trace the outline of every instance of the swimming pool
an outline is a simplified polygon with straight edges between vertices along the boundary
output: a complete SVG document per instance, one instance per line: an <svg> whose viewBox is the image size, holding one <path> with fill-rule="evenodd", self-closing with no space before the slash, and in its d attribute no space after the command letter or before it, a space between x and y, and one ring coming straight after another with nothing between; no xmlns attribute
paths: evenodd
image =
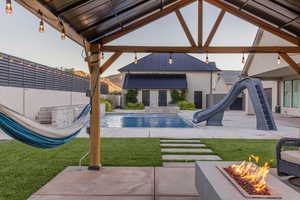
<svg viewBox="0 0 300 200"><path fill-rule="evenodd" d="M156 128L189 128L193 127L192 125L185 121L176 114L106 114L102 121L101 122L102 127L109 127L130 128L151 128L149 127Z"/></svg>

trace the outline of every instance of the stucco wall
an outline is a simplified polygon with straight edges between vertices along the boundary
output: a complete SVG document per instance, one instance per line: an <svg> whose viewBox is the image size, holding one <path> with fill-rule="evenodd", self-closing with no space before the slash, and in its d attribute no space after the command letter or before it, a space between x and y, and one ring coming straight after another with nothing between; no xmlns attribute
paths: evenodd
<svg viewBox="0 0 300 200"><path fill-rule="evenodd" d="M202 98L203 108L205 108L207 104L206 101L206 95L210 93L210 72L186 72L188 85L187 100L193 102L194 102L194 91L202 91ZM213 72L212 75L212 85L215 81L217 72Z"/></svg>
<svg viewBox="0 0 300 200"><path fill-rule="evenodd" d="M258 74L280 69L287 66L287 64L282 58L281 60L281 64L278 64L277 61L278 54L255 54L254 58L250 67L248 70L248 75L250 76L254 76ZM268 32L264 31L261 40L259 44L259 46L295 46L290 43ZM293 59L295 61L300 64L300 54L289 54Z"/></svg>
<svg viewBox="0 0 300 200"><path fill-rule="evenodd" d="M14 110L23 114L28 117L34 120L37 114L41 107L59 106L70 105L85 104L89 102L89 98L83 93L76 92L58 91L50 90L34 89L24 88L6 87L0 86L0 93L1 97L0 99L0 103Z"/></svg>
<svg viewBox="0 0 300 200"><path fill-rule="evenodd" d="M206 104L206 95L210 93L210 72L184 72L180 71L176 72L177 71L169 72L164 72L155 71L151 72L129 72L132 73L148 73L175 74L186 74L188 87L187 90L187 98L185 98L189 101L194 102L194 91L202 91L203 96L202 97L203 108L205 108ZM158 106L158 90L154 89L150 89L150 106L154 106L154 107ZM213 84L217 81L214 80L217 78L217 72L213 72L212 75L212 86L213 88ZM139 102L142 102L142 90L139 90L137 98ZM167 95L167 100L168 104L171 101L170 90L168 90ZM124 89L122 91L123 96L128 92ZM122 71L122 75L123 79L125 77L125 73L123 72ZM123 102L123 106L125 104L124 100Z"/></svg>
<svg viewBox="0 0 300 200"><path fill-rule="evenodd" d="M216 80L213 85L213 93L216 94L227 94L232 86L232 85L225 84L224 80L221 78L216 78Z"/></svg>

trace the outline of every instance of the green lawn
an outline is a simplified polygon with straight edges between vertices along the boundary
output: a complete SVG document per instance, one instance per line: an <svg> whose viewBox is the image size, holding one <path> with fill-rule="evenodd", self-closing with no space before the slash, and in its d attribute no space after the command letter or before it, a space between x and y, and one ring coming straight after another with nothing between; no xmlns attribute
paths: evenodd
<svg viewBox="0 0 300 200"><path fill-rule="evenodd" d="M247 160L249 155L253 154L258 155L261 159L261 163L266 161L270 161L271 167L276 167L275 150L277 140L260 140L252 139L254 140L246 139L201 139L201 142L206 144L210 148L225 161L236 161Z"/></svg>
<svg viewBox="0 0 300 200"><path fill-rule="evenodd" d="M78 165L78 159L88 151L88 139L76 139L70 143L54 149L37 149L15 142L0 142L0 200L24 200L55 176L67 166ZM147 138L143 139L131 138L104 138L102 141L102 164L105 166L161 166L161 156L159 139L153 139ZM276 140L255 140L233 139L201 139L201 142L213 149L216 154L229 161L234 160L244 160L251 154L259 155L265 160L275 159L275 150ZM84 165L88 165L87 160L85 160Z"/></svg>
<svg viewBox="0 0 300 200"><path fill-rule="evenodd" d="M70 142L70 143L54 149L40 149L34 148L21 144L18 142L0 142L0 200L24 200L46 183L66 167L68 166L77 165L80 158L83 155L88 151L88 139L75 139L75 141ZM161 166L159 139L133 139L126 138L122 139L116 138L104 138L102 141L102 164L105 166ZM83 163L87 166L87 160Z"/></svg>

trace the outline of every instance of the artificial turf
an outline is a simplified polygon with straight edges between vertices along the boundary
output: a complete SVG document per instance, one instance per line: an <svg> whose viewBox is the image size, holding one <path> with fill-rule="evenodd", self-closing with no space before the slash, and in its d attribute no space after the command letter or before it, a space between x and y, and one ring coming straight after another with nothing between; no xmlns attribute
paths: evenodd
<svg viewBox="0 0 300 200"><path fill-rule="evenodd" d="M201 139L202 143L206 144L207 148L212 148L213 152L220 156L224 161L236 161L247 160L251 154L259 156L261 159L260 164L263 164L265 162L269 162L272 167L276 167L276 154L275 149L277 140L269 140L247 139Z"/></svg>
<svg viewBox="0 0 300 200"><path fill-rule="evenodd" d="M41 149L33 148L15 141L4 142L0 142L0 200L26 200L32 193L36 191L45 184L66 167L77 165L79 160L88 150L88 139L75 139L75 140L58 148L50 149ZM159 139L117 138L102 138L102 164L105 166L161 166L161 158L159 144ZM88 158L83 162L84 166L88 164Z"/></svg>
<svg viewBox="0 0 300 200"><path fill-rule="evenodd" d="M88 139L75 139L75 140L58 148L50 149L39 149L30 147L14 141L0 142L0 200L26 200L32 193L36 191L45 184L66 167L77 165L79 160L88 150ZM103 138L101 143L102 159L103 166L161 166L162 162L160 148L160 140L157 138ZM263 161L275 160L275 150L276 140L260 140L238 139L200 139L202 143L206 144L208 149L210 148L225 161L238 161L247 159L249 155L254 154L260 156ZM88 158L83 162L84 166L88 164ZM275 167L275 162L272 162L270 166Z"/></svg>

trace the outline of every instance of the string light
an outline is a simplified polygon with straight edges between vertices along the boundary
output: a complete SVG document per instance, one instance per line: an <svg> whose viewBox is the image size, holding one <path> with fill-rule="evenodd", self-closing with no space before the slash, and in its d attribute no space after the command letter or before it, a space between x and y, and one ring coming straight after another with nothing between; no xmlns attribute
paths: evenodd
<svg viewBox="0 0 300 200"><path fill-rule="evenodd" d="M245 62L244 52L243 54L241 63L244 64Z"/></svg>
<svg viewBox="0 0 300 200"><path fill-rule="evenodd" d="M6 14L12 14L12 5L11 0L6 0L6 3L5 8Z"/></svg>
<svg viewBox="0 0 300 200"><path fill-rule="evenodd" d="M104 52L101 52L101 54L99 56L100 59L104 59Z"/></svg>
<svg viewBox="0 0 300 200"><path fill-rule="evenodd" d="M66 36L64 26L61 31L61 40L65 40Z"/></svg>
<svg viewBox="0 0 300 200"><path fill-rule="evenodd" d="M39 12L41 16L41 20L39 25L39 29L38 29L40 33L43 33L45 31L45 27L43 19L43 14L40 10Z"/></svg>
<svg viewBox="0 0 300 200"><path fill-rule="evenodd" d="M66 36L65 29L62 21L60 21L59 24L61 28L61 40L65 40Z"/></svg>
<svg viewBox="0 0 300 200"><path fill-rule="evenodd" d="M173 64L173 59L171 53L168 60L168 62L170 65Z"/></svg>
<svg viewBox="0 0 300 200"><path fill-rule="evenodd" d="M134 64L137 64L138 63L137 54L135 51L134 62Z"/></svg>
<svg viewBox="0 0 300 200"><path fill-rule="evenodd" d="M206 54L206 56L205 63L208 64L209 62L208 54Z"/></svg>
<svg viewBox="0 0 300 200"><path fill-rule="evenodd" d="M281 64L281 59L280 55L278 55L277 60L277 64Z"/></svg>

